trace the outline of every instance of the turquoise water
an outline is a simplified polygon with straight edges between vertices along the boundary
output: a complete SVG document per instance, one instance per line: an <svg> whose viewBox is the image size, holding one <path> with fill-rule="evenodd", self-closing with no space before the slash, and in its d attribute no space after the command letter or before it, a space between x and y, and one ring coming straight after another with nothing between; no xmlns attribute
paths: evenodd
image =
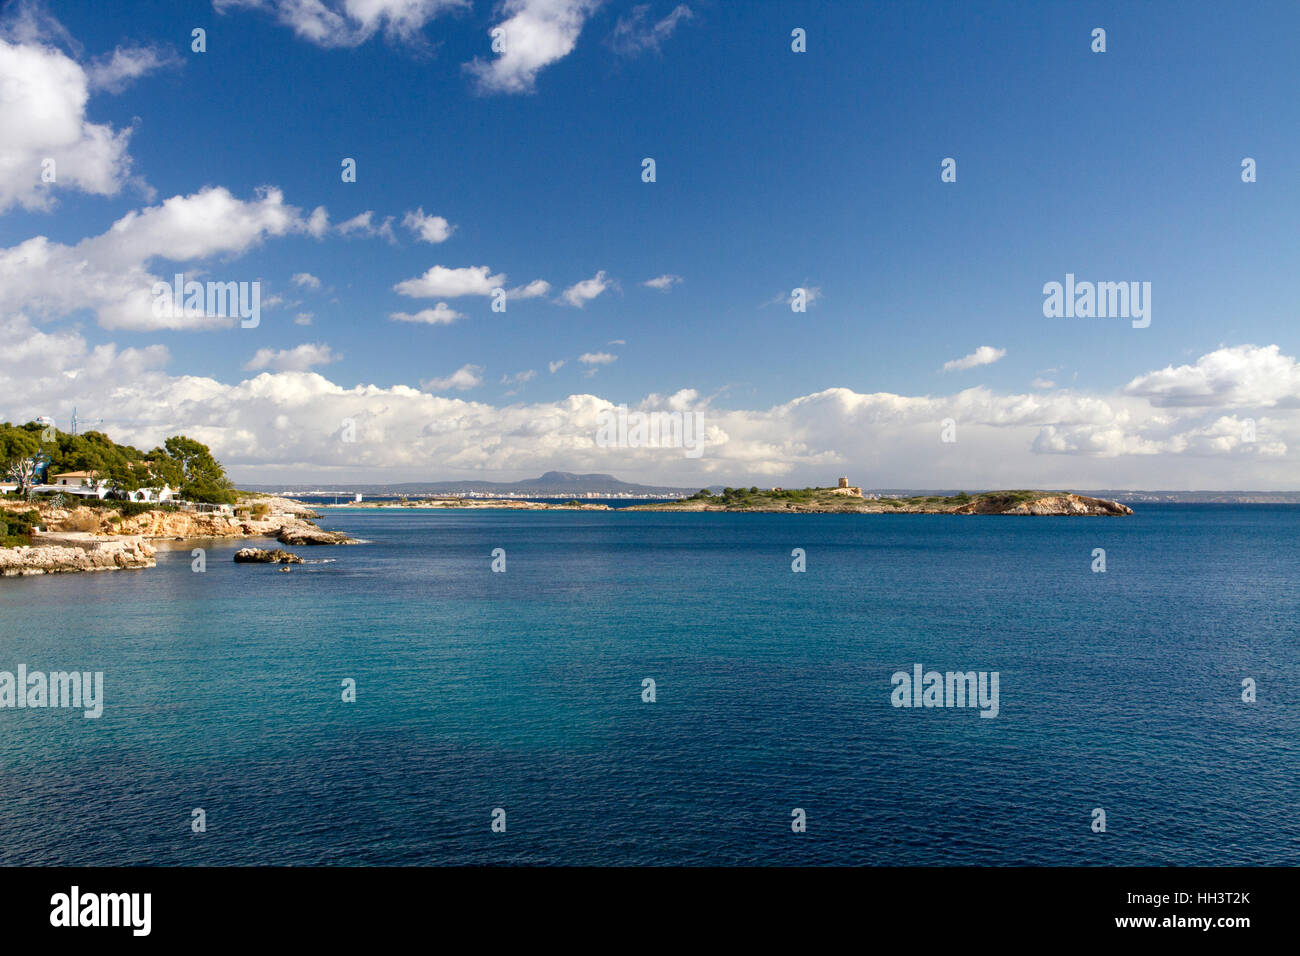
<svg viewBox="0 0 1300 956"><path fill-rule="evenodd" d="M1300 665L1300 508L1288 506L1145 506L1127 519L704 514L330 511L320 522L368 539L364 546L297 549L315 563L285 573L230 561L237 544L208 542L206 573L193 573L189 549L162 552L154 570L0 580L0 670L103 670L106 702L100 720L61 710L0 710L0 862L9 864L850 863L879 864L1300 864ZM894 709L890 675L918 663L928 669L998 671L1000 715L982 720L975 709ZM791 549L807 551L807 573L791 573ZM190 832L194 807L207 811L207 833ZM807 833L791 832L792 808L807 811ZM492 549L506 549L507 572L491 573ZM507 832L490 831L494 807L506 808ZM1106 549L1107 573L1091 572L1093 548ZM1258 682L1258 701L1241 702L1244 677ZM1089 829L1095 807L1106 809L1107 833ZM357 681L357 703L341 701L343 678ZM656 702L641 702L644 677L656 680Z"/></svg>

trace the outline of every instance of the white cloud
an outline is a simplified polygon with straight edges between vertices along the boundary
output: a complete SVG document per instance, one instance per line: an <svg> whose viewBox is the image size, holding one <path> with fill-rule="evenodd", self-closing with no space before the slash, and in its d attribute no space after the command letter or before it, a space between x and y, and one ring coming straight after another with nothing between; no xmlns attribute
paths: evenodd
<svg viewBox="0 0 1300 956"><path fill-rule="evenodd" d="M963 370L995 363L1006 355L1006 350L985 345L979 347L973 352L961 358L945 362L943 366L943 372Z"/></svg>
<svg viewBox="0 0 1300 956"><path fill-rule="evenodd" d="M54 47L44 45L31 28L21 30L26 42L0 37L0 141L0 213L15 205L32 210L45 210L51 207L53 190L70 188L101 196L115 196L129 176L132 161L127 151L131 129L116 130L109 124L90 123L85 116L91 82L82 66ZM43 182L46 160L53 161L54 182Z"/></svg>
<svg viewBox="0 0 1300 956"><path fill-rule="evenodd" d="M220 14L238 8L263 10L274 13L279 21L293 30L299 37L326 48L353 47L361 45L381 30L390 41L420 44L420 32L428 22L444 11L468 7L470 0L340 0L214 0L214 7Z"/></svg>
<svg viewBox="0 0 1300 956"><path fill-rule="evenodd" d="M381 237L391 242L395 240L392 224L394 217L388 216L378 227L372 224L373 211L366 211L334 227L337 233L344 236L359 235L366 238Z"/></svg>
<svg viewBox="0 0 1300 956"><path fill-rule="evenodd" d="M619 18L609 42L614 50L624 55L634 56L650 50L659 52L662 43L672 35L680 21L693 17L692 11L684 4L679 4L664 18L652 24L648 19L649 4L634 7L628 15Z"/></svg>
<svg viewBox="0 0 1300 956"><path fill-rule="evenodd" d="M546 280L538 279L521 286L507 291L507 300L524 300L544 296L549 293L551 286Z"/></svg>
<svg viewBox="0 0 1300 956"><path fill-rule="evenodd" d="M420 384L422 389L432 392L444 391L452 389L461 390L466 390L474 388L482 384L482 367L470 364L466 364L446 378L422 380Z"/></svg>
<svg viewBox="0 0 1300 956"><path fill-rule="evenodd" d="M93 61L87 71L88 84L91 90L104 90L111 93L118 93L124 90L132 81L159 69L179 66L183 62L173 51L155 47L117 47L110 56Z"/></svg>
<svg viewBox="0 0 1300 956"><path fill-rule="evenodd" d="M108 231L68 247L40 235L0 251L0 312L26 310L49 319L91 308L103 327L141 330L228 327L236 320L220 317L154 316L151 290L156 282L172 282L173 269L162 279L147 268L156 258L176 263L189 263L219 255L235 257L259 245L266 238L305 230L298 210L285 204L279 189L262 189L253 200L238 200L224 188L210 187L192 195L171 197L159 205L131 212L114 222ZM257 276L245 270L233 274L226 266L217 281L257 281Z"/></svg>
<svg viewBox="0 0 1300 956"><path fill-rule="evenodd" d="M583 280L566 289L561 295L561 299L568 304L576 307L581 308L589 301L597 297L614 284L607 280L605 270L600 270L596 275L589 279Z"/></svg>
<svg viewBox="0 0 1300 956"><path fill-rule="evenodd" d="M609 353L601 352L585 353L579 356L578 361L583 364L590 365L601 365L610 364L617 360L617 356Z"/></svg>
<svg viewBox="0 0 1300 956"><path fill-rule="evenodd" d="M642 285L665 293L671 290L674 285L679 284L684 280L680 276L669 274L665 274L658 277L643 282Z"/></svg>
<svg viewBox="0 0 1300 956"><path fill-rule="evenodd" d="M440 243L448 239L455 228L443 217L430 215L426 215L421 206L414 211L408 211L403 218L402 224L420 240L432 244Z"/></svg>
<svg viewBox="0 0 1300 956"><path fill-rule="evenodd" d="M1170 366L1135 378L1124 388L1125 394L1146 398L1156 407L1269 407L1281 405L1293 407L1300 402L1300 367L1294 357L1282 355L1277 345L1262 347L1244 345L1218 349L1199 358L1195 365Z"/></svg>
<svg viewBox="0 0 1300 956"><path fill-rule="evenodd" d="M532 380L537 374L535 370L526 370L514 374L503 376L500 384L516 385L520 385Z"/></svg>
<svg viewBox="0 0 1300 956"><path fill-rule="evenodd" d="M294 274L290 280L296 285L314 290L320 290L322 282L319 278L309 273L304 272Z"/></svg>
<svg viewBox="0 0 1300 956"><path fill-rule="evenodd" d="M1182 407L1167 409L1122 393L997 393L981 387L933 397L827 389L764 408L721 408L688 389L627 404L642 410L701 411L709 441L701 459L689 461L676 449L616 449L597 446L598 414L616 403L594 394L575 394L552 402L494 405L435 395L410 386L340 385L315 372L265 372L235 383L165 372L168 351L160 346L136 349L90 344L74 329L43 331L24 316L0 316L0 388L7 420L23 422L45 414L66 422L74 406L97 408L111 437L148 449L169 435L184 433L206 442L240 481L414 480L436 478L519 479L552 468L697 488L704 484L827 484L843 473L867 487L1040 488L1174 487L1300 489L1300 409L1280 404L1253 417L1257 441L1247 441L1246 418L1230 410ZM469 366L425 388L471 388L483 378L481 368ZM337 428L344 417L357 421L357 442L340 443ZM942 419L957 421L957 444L939 442Z"/></svg>
<svg viewBox="0 0 1300 956"><path fill-rule="evenodd" d="M303 372L317 366L338 361L341 357L327 345L322 343L300 345L292 349L284 350L276 350L269 348L259 349L244 366L244 370L258 370L269 369L281 371Z"/></svg>
<svg viewBox="0 0 1300 956"><path fill-rule="evenodd" d="M548 362L548 367L549 373L553 374L566 364L565 360L557 360Z"/></svg>
<svg viewBox="0 0 1300 956"><path fill-rule="evenodd" d="M1031 383L1031 387L1038 389L1051 389L1056 387L1056 383L1054 381L1042 378L1035 378Z"/></svg>
<svg viewBox="0 0 1300 956"><path fill-rule="evenodd" d="M389 318L396 321L435 325L442 324L449 324L464 317L463 313L458 312L448 306L446 302L439 301L433 308L427 308L415 313L395 312L390 314Z"/></svg>
<svg viewBox="0 0 1300 956"><path fill-rule="evenodd" d="M295 315L294 324L302 326L309 326L313 323L314 313L302 312Z"/></svg>
<svg viewBox="0 0 1300 956"><path fill-rule="evenodd" d="M471 295L489 296L493 288L503 287L507 277L503 274L492 275L488 266L449 268L435 265L418 277L401 281L393 287L396 292L409 297L434 298L450 298Z"/></svg>
<svg viewBox="0 0 1300 956"><path fill-rule="evenodd" d="M574 48L585 21L599 5L600 0L505 0L501 8L507 19L491 28L500 31L501 52L492 60L477 58L464 66L476 78L479 90L486 93L528 93L534 91L537 72L568 55Z"/></svg>
<svg viewBox="0 0 1300 956"><path fill-rule="evenodd" d="M313 237L319 239L325 236L329 228L329 219L328 212L324 206L318 206L312 212L305 226L307 233Z"/></svg>

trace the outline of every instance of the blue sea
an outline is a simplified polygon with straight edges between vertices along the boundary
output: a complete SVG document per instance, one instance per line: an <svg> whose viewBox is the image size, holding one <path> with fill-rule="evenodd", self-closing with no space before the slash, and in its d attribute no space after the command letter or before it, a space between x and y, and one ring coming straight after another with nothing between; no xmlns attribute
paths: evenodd
<svg viewBox="0 0 1300 956"><path fill-rule="evenodd" d="M329 510L319 523L367 539L365 545L296 549L312 562L288 572L230 560L240 542L176 542L151 570L0 580L0 669L103 671L105 704L99 720L65 710L0 709L0 864L944 864L1011 865L1300 864L1300 506L1140 505L1132 518L1099 518ZM999 716L981 719L978 708L894 708L891 675L914 668L999 672ZM206 572L192 571L191 547L206 547ZM805 550L807 572L792 572L794 548ZM506 832L492 832L493 809L505 809ZM490 571L496 548L505 549L506 572ZM792 832L794 808L805 812L807 832ZM194 809L204 810L207 832L192 832ZM1093 572L1095 548L1105 549L1106 573ZM356 681L356 702L343 702L344 679ZM1094 809L1105 810L1106 832L1093 832ZM1245 679L1255 681L1257 700L1242 701ZM654 680L655 702L642 701L644 679Z"/></svg>

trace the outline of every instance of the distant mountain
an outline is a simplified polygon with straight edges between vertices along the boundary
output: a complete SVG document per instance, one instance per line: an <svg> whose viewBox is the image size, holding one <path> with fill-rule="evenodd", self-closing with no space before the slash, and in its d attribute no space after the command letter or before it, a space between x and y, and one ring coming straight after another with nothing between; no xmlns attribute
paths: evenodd
<svg viewBox="0 0 1300 956"><path fill-rule="evenodd" d="M580 474L558 471L549 471L537 478L511 482L474 481L409 482L385 484L313 484L239 485L247 490L269 492L344 494L359 492L367 496L458 494L468 493L552 497L593 494L656 497L688 495L698 491L698 486L690 488L648 485L626 482L607 474Z"/></svg>

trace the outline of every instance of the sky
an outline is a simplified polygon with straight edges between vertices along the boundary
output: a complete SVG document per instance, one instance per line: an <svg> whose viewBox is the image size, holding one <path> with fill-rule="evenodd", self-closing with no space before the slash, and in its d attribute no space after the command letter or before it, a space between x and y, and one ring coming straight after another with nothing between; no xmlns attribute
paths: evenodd
<svg viewBox="0 0 1300 956"><path fill-rule="evenodd" d="M66 431L72 415L143 449L179 432L208 443L236 480L247 483L517 480L555 468L674 486L826 484L843 474L864 487L1300 489L1300 370L1294 278L1300 275L1300 109L1293 47L1300 16L1296 3L924 3L529 0L230 0L183 2L5 4L0 25L0 421L49 416ZM179 273L191 281L257 284L257 323L212 314L158 315L153 287ZM703 453L599 441L601 413L617 409L698 416L706 437ZM1046 286L1084 281L1138 283L1147 317L1045 314Z"/></svg>

